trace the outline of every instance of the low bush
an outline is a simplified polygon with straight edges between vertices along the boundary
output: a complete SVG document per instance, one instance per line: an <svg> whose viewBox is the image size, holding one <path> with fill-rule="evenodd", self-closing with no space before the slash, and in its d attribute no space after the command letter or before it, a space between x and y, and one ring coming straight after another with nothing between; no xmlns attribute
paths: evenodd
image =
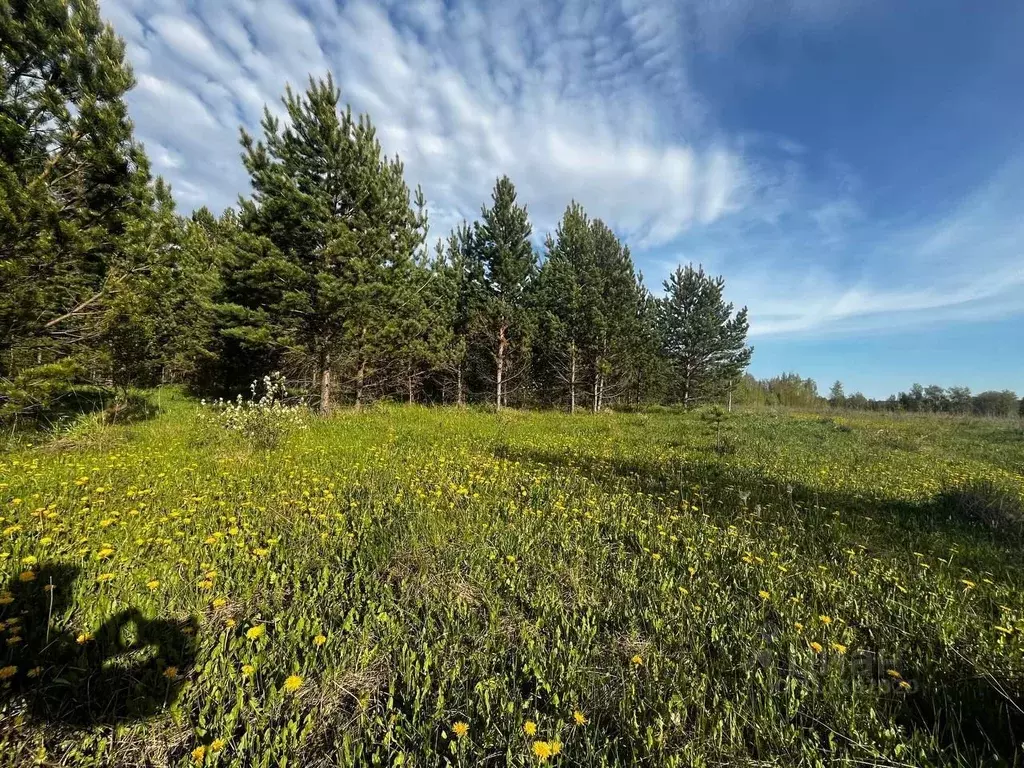
<svg viewBox="0 0 1024 768"><path fill-rule="evenodd" d="M206 415L212 422L226 430L239 434L253 447L263 450L269 450L277 447L291 430L304 428L307 409L300 404L289 404L287 391L283 376L278 372L265 377L262 381L253 381L250 387L250 398L246 401L240 393L234 401L217 400L211 403L204 402Z"/></svg>

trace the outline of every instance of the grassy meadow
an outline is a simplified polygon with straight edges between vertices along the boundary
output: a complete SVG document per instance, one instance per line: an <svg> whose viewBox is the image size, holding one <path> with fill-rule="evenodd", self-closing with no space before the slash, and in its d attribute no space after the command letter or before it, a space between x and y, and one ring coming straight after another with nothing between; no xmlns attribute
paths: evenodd
<svg viewBox="0 0 1024 768"><path fill-rule="evenodd" d="M1024 546L1019 514L1024 498L1024 434L1018 424L933 418L758 412L579 415L388 407L309 420L270 449L257 448L204 418L202 405L162 390L160 414L132 425L78 429L55 441L12 447L0 462L0 765L438 766L727 766L760 765L939 766L1024 765Z"/></svg>

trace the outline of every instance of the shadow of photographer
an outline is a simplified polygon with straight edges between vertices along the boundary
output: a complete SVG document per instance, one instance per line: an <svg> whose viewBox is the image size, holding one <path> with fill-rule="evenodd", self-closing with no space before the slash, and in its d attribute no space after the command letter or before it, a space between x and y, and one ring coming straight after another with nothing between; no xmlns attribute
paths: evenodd
<svg viewBox="0 0 1024 768"><path fill-rule="evenodd" d="M69 564L51 563L31 572L33 577L13 578L0 597L0 711L15 709L49 724L82 727L150 718L171 705L176 699L195 660L196 620L149 619L136 607L119 611L91 633L76 634L64 627L79 569Z"/></svg>

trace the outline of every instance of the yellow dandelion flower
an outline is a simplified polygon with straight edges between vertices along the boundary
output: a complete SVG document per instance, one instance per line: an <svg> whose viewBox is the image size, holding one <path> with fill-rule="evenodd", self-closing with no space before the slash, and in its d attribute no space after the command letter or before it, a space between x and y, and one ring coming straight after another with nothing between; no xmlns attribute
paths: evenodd
<svg viewBox="0 0 1024 768"><path fill-rule="evenodd" d="M827 615L821 615L818 617L822 624L828 625L832 622L832 618Z"/></svg>
<svg viewBox="0 0 1024 768"><path fill-rule="evenodd" d="M40 676L42 672L42 667L38 666L29 670L27 674L28 678L36 678Z"/></svg>
<svg viewBox="0 0 1024 768"><path fill-rule="evenodd" d="M303 685L303 679L297 675L291 675L284 681L284 690L289 693L297 691Z"/></svg>
<svg viewBox="0 0 1024 768"><path fill-rule="evenodd" d="M224 598L215 598L212 602L212 606L215 608L219 608L224 606L227 604L227 600Z"/></svg>
<svg viewBox="0 0 1024 768"><path fill-rule="evenodd" d="M631 661L635 665L640 667L643 663L643 658L638 653L632 657Z"/></svg>
<svg viewBox="0 0 1024 768"><path fill-rule="evenodd" d="M157 589L161 583L158 579L154 579L147 582L146 585L148 589L153 590Z"/></svg>
<svg viewBox="0 0 1024 768"><path fill-rule="evenodd" d="M251 676L255 671L255 667L251 664L244 664L241 668L243 675L247 676Z"/></svg>
<svg viewBox="0 0 1024 768"><path fill-rule="evenodd" d="M549 743L545 741L536 741L533 745L533 751L536 757L541 761L548 759L552 753L551 747Z"/></svg>
<svg viewBox="0 0 1024 768"><path fill-rule="evenodd" d="M78 644L82 645L92 640L92 634L89 632L83 632L77 636L76 641Z"/></svg>
<svg viewBox="0 0 1024 768"><path fill-rule="evenodd" d="M21 563L26 566L34 566L38 562L37 557L29 555L22 558Z"/></svg>
<svg viewBox="0 0 1024 768"><path fill-rule="evenodd" d="M894 679L899 679L902 677L901 673L894 669L888 669L887 672L888 676Z"/></svg>
<svg viewBox="0 0 1024 768"><path fill-rule="evenodd" d="M537 724L533 721L529 720L524 723L523 729L526 735L530 736L534 736L537 731Z"/></svg>
<svg viewBox="0 0 1024 768"><path fill-rule="evenodd" d="M455 734L457 738L461 739L467 734L469 730L469 724L463 721L458 721L453 724L452 729Z"/></svg>
<svg viewBox="0 0 1024 768"><path fill-rule="evenodd" d="M11 666L6 666L0 669L0 680L4 680L8 679L12 677L17 673L18 667L13 665Z"/></svg>
<svg viewBox="0 0 1024 768"><path fill-rule="evenodd" d="M246 631L246 637L251 640L257 639L261 637L265 634L265 625L256 625L252 627Z"/></svg>
<svg viewBox="0 0 1024 768"><path fill-rule="evenodd" d="M550 747L552 756L558 755L561 751L561 747L562 747L561 743L557 741L549 742Z"/></svg>
<svg viewBox="0 0 1024 768"><path fill-rule="evenodd" d="M19 580L22 582L30 582L35 580L36 576L35 572L31 571L24 571L19 574Z"/></svg>
<svg viewBox="0 0 1024 768"><path fill-rule="evenodd" d="M911 684L905 680L900 680L898 687L902 690L911 690Z"/></svg>
<svg viewBox="0 0 1024 768"><path fill-rule="evenodd" d="M104 573L99 575L96 579L97 583L104 583L112 580L116 578L116 574L112 573Z"/></svg>
<svg viewBox="0 0 1024 768"><path fill-rule="evenodd" d="M229 618L225 620L225 626L230 629L234 628L237 624L237 621L233 618Z"/></svg>
<svg viewBox="0 0 1024 768"><path fill-rule="evenodd" d="M759 594L759 596L762 600L766 600L770 599L770 594L769 592L764 590L760 590L758 594Z"/></svg>
<svg viewBox="0 0 1024 768"><path fill-rule="evenodd" d="M226 745L226 740L219 738L213 741L210 746L212 751L221 751Z"/></svg>
<svg viewBox="0 0 1024 768"><path fill-rule="evenodd" d="M844 654L848 651L847 646L839 643L832 643L832 647L838 654Z"/></svg>
<svg viewBox="0 0 1024 768"><path fill-rule="evenodd" d="M810 648L816 653L821 653L823 650L823 646L817 642L810 642Z"/></svg>
<svg viewBox="0 0 1024 768"><path fill-rule="evenodd" d="M201 745L193 750L191 754L193 761L198 764L201 764L204 760L206 752L206 747Z"/></svg>
<svg viewBox="0 0 1024 768"><path fill-rule="evenodd" d="M0 606L5 606L10 604L14 602L14 596L9 592L0 593Z"/></svg>
<svg viewBox="0 0 1024 768"><path fill-rule="evenodd" d="M319 634L314 637L313 642L315 646L319 647L325 644L328 638L322 634Z"/></svg>
<svg viewBox="0 0 1024 768"><path fill-rule="evenodd" d="M168 666L163 673L163 676L168 679L171 680L175 679L178 675L178 668L175 666Z"/></svg>
<svg viewBox="0 0 1024 768"><path fill-rule="evenodd" d="M577 725L585 725L588 721L584 714L578 710L573 711L573 719Z"/></svg>

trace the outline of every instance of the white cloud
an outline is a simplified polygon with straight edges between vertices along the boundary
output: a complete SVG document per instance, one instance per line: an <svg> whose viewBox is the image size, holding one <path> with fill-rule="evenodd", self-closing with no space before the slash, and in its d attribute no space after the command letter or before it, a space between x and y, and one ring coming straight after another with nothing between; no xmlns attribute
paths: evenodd
<svg viewBox="0 0 1024 768"><path fill-rule="evenodd" d="M286 82L302 88L308 75L333 72L346 100L372 115L386 150L404 158L410 184L422 183L433 208L435 234L478 211L498 174L509 173L530 205L538 232L551 228L569 199L574 198L644 244L664 243L696 224L712 222L738 209L738 188L746 183L745 159L727 136L718 135L709 122L706 104L689 84L682 43L690 36L683 13L664 18L665 8L650 0L557 4L528 0L498 4L425 0L379 4L358 0L345 3L236 0L104 0L103 10L127 40L140 85L129 97L140 138L157 148L153 165L179 189L185 181L216 209L232 203L247 184L238 159L237 124L255 131L264 103L276 112Z"/></svg>

